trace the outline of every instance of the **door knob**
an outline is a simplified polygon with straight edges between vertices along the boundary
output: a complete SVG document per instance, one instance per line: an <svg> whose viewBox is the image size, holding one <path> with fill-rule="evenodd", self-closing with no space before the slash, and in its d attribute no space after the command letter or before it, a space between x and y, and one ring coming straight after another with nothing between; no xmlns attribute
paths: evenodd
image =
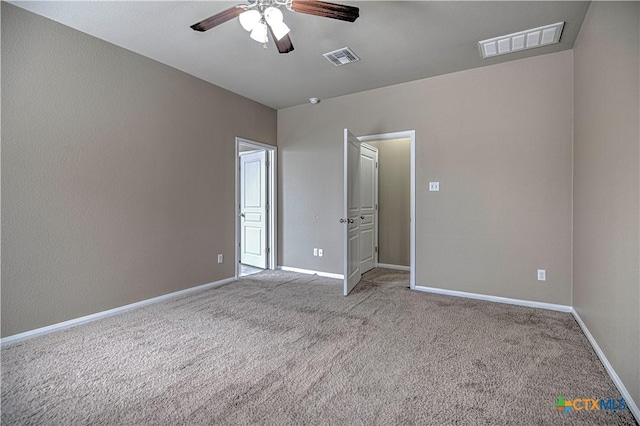
<svg viewBox="0 0 640 426"><path fill-rule="evenodd" d="M364 216L360 216L360 219L363 220L366 218Z"/></svg>
<svg viewBox="0 0 640 426"><path fill-rule="evenodd" d="M243 213L242 212L239 216L243 218L245 218L245 214Z"/></svg>
<svg viewBox="0 0 640 426"><path fill-rule="evenodd" d="M342 218L338 221L341 223L345 223L348 221L346 220L343 218Z"/></svg>

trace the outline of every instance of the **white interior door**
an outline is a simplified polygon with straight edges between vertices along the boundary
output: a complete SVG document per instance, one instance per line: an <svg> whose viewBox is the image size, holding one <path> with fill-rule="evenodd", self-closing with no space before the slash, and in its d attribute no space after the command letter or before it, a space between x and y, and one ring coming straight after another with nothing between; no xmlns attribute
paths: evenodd
<svg viewBox="0 0 640 426"><path fill-rule="evenodd" d="M267 180L266 151L246 153L240 153L240 219L241 237L240 241L241 263L264 269L267 267Z"/></svg>
<svg viewBox="0 0 640 426"><path fill-rule="evenodd" d="M344 214L342 221L345 228L344 235L344 296L348 295L351 290L357 285L361 278L360 265L360 215L360 164L361 150L360 141L347 129L345 129L344 136Z"/></svg>
<svg viewBox="0 0 640 426"><path fill-rule="evenodd" d="M363 274L372 269L376 266L377 238L376 208L377 201L378 153L378 149L366 144L361 144L360 179L360 220L360 273Z"/></svg>

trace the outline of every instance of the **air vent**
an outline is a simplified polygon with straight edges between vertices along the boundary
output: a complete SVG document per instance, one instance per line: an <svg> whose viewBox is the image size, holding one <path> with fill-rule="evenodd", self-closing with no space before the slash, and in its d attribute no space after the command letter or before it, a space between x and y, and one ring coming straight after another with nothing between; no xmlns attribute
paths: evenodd
<svg viewBox="0 0 640 426"><path fill-rule="evenodd" d="M563 21L558 23L536 28L490 39L479 42L480 52L483 58L486 58L548 45L558 43L560 39L564 24Z"/></svg>
<svg viewBox="0 0 640 426"><path fill-rule="evenodd" d="M350 63L355 62L361 60L350 48L346 47L334 51L323 54L324 57L326 58L336 66L341 66Z"/></svg>

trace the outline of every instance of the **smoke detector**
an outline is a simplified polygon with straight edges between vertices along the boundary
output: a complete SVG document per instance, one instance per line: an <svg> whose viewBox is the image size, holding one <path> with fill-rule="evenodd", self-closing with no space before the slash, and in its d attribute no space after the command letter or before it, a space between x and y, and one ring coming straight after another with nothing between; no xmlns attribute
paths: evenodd
<svg viewBox="0 0 640 426"><path fill-rule="evenodd" d="M321 100L319 98L315 97L311 97L310 99L309 97L309 102L312 104L318 104Z"/></svg>

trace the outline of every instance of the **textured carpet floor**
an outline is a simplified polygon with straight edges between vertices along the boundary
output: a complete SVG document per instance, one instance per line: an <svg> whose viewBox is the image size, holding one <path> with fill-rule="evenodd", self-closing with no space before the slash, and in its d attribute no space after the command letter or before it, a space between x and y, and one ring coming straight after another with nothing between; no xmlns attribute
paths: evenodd
<svg viewBox="0 0 640 426"><path fill-rule="evenodd" d="M341 296L341 281L286 272L265 271L226 286L140 309L60 332L40 337L2 349L2 423L51 425L84 424L457 424L520 425L557 424L636 424L630 412L573 411L563 415L554 408L555 398L621 398L572 316L562 313L409 291L407 273L378 269L367 274L349 298Z"/></svg>

